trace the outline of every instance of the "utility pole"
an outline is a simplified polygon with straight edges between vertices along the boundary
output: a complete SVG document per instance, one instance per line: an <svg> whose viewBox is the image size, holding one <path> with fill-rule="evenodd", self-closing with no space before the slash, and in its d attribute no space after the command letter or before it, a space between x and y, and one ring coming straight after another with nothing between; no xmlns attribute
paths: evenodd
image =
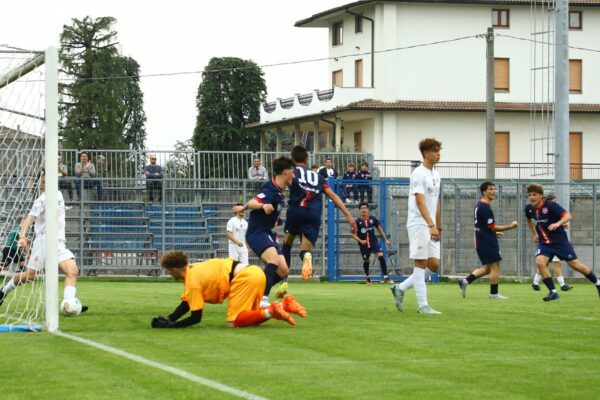
<svg viewBox="0 0 600 400"><path fill-rule="evenodd" d="M568 20L568 0L557 0L555 7L555 73L554 77L555 81L555 181L557 200L566 210L570 210L570 174L569 123L569 89Z"/></svg>
<svg viewBox="0 0 600 400"><path fill-rule="evenodd" d="M487 46L486 47L486 179L491 180L495 179L495 103L494 80L494 31L492 27L487 28L486 42Z"/></svg>

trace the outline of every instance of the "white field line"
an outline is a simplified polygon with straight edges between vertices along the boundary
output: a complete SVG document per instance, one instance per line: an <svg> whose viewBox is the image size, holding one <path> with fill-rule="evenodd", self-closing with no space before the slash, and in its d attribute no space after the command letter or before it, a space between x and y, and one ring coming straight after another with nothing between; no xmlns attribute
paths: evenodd
<svg viewBox="0 0 600 400"><path fill-rule="evenodd" d="M127 359L144 365L165 371L188 380L222 392L227 393L239 398L253 400L267 400L266 398L241 390L236 389L220 383L179 369L138 356L119 349L86 339L58 331L53 333L58 336L66 338L95 348Z"/></svg>

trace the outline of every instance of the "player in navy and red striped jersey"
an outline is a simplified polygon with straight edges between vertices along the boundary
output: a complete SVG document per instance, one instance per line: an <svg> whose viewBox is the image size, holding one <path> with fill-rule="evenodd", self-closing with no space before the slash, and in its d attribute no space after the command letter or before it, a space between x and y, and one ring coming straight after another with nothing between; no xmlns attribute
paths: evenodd
<svg viewBox="0 0 600 400"><path fill-rule="evenodd" d="M290 153L295 166L295 178L291 186L284 229L285 233L283 249L283 254L289 266L291 259L291 249L296 237L301 235L300 256L302 263L302 275L305 280L312 276L312 251L318 237L321 226L321 217L323 205L323 194L333 201L349 222L352 232L356 232L356 223L340 198L336 195L322 176L307 168L308 154L304 146L295 146ZM278 297L284 295L287 288L281 288L278 292Z"/></svg>
<svg viewBox="0 0 600 400"><path fill-rule="evenodd" d="M273 160L273 169L274 177L263 185L257 195L243 206L233 206L233 212L238 213L251 208L246 236L246 241L252 250L266 265L265 269L266 281L265 295L262 303L268 303L268 296L273 285L287 277L289 270L285 259L282 255L276 241L276 237L272 229L276 226L284 200L283 191L292 184L294 176L294 165L291 159L284 157Z"/></svg>
<svg viewBox="0 0 600 400"><path fill-rule="evenodd" d="M474 218L474 226L475 248L482 266L473 271L469 276L459 279L458 284L463 297L465 297L468 284L485 275L490 275L490 299L505 299L508 297L503 296L498 293L498 288L501 256L499 247L498 238L502 236L504 231L517 228L518 224L515 220L509 225L497 225L491 206L491 202L496 198L497 188L491 181L485 181L480 186L480 190L482 197L475 207Z"/></svg>
<svg viewBox="0 0 600 400"><path fill-rule="evenodd" d="M600 282L588 266L579 261L564 229L564 225L572 219L571 214L557 203L544 199L543 186L536 184L531 184L526 187L530 204L525 207L525 215L534 239L538 244L536 255L536 267L543 278L543 282L550 291L543 301L557 300L559 296L556 290L548 268L549 261L555 256L564 261L573 269L581 273L595 285L600 296Z"/></svg>
<svg viewBox="0 0 600 400"><path fill-rule="evenodd" d="M388 277L387 268L387 264L384 256L383 249L375 233L376 228L388 247L390 243L379 221L375 216L369 214L369 206L367 202L362 202L358 205L360 214L356 220L357 228L357 233L353 233L352 236L358 243L363 261L363 268L365 273L367 284L371 286L371 281L369 273L370 259L370 254L375 253L378 258L384 282L392 284L395 283Z"/></svg>

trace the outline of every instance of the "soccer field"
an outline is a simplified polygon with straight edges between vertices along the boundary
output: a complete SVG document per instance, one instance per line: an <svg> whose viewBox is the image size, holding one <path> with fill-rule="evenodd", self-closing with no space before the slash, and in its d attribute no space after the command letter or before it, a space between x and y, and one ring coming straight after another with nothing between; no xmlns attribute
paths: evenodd
<svg viewBox="0 0 600 400"><path fill-rule="evenodd" d="M503 301L487 299L488 285L476 284L469 287L466 299L461 298L455 284L428 285L430 304L444 314L437 316L417 315L414 292L407 293L405 313L397 312L388 285L341 284L290 282L290 290L307 308L310 315L295 326L273 320L255 328L233 329L226 327L224 305L207 305L201 324L187 329L150 329L150 319L156 315L167 315L177 305L182 284L171 282L81 280L78 295L91 307L89 312L77 318L61 318L61 331L117 349L156 363L152 366L62 337L46 333L13 333L0 335L0 392L2 399L139 399L225 399L248 398L288 399L533 399L597 398L596 380L600 373L599 327L600 319L600 300L591 284L576 284L573 291L563 294L558 302L542 303L543 292L534 292L526 284L501 284L501 293L511 298ZM172 367L190 374L190 380L159 368Z"/></svg>

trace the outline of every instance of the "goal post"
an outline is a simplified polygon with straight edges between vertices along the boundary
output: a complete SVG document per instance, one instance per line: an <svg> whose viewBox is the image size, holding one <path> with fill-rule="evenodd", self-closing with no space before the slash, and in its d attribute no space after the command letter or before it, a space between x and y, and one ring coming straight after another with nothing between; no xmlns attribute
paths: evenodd
<svg viewBox="0 0 600 400"><path fill-rule="evenodd" d="M46 221L57 221L58 211L58 170L57 166L58 142L58 54L57 48L49 48L44 52L23 50L0 44L0 242L2 249L0 268L0 284L2 288L9 286L10 290L0 293L0 331L47 330L58 331L58 277L57 258L58 228L56 223L47 223L45 231L45 267L32 279L22 273L26 268L33 232L28 233L26 240L30 246L19 247L20 222L30 211L34 201L40 194L39 179L42 168L46 169L46 188L56 188L56 190L46 190ZM10 287L15 282L27 282L23 284Z"/></svg>

